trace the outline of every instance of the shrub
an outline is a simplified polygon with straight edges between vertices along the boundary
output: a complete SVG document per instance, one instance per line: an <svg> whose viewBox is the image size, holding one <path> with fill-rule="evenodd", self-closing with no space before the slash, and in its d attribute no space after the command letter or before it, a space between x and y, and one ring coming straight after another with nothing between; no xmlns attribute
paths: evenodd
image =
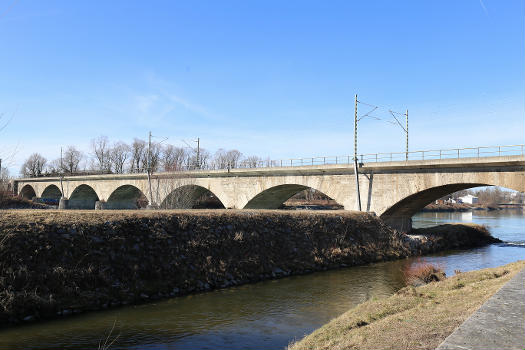
<svg viewBox="0 0 525 350"><path fill-rule="evenodd" d="M419 262L413 265L412 265L403 271L404 278L406 285L418 286L436 281L440 281L445 279L446 275L443 269L439 266L424 262Z"/></svg>

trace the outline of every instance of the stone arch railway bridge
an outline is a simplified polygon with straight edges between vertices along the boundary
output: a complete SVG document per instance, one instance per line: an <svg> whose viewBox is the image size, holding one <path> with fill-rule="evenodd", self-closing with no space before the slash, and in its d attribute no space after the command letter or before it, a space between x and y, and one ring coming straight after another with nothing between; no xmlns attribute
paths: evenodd
<svg viewBox="0 0 525 350"><path fill-rule="evenodd" d="M137 199L145 196L152 202L166 207L166 202L176 203L171 207L192 208L194 201L205 193L211 192L226 208L247 209L275 209L293 195L307 188L318 190L338 202L347 210L357 210L356 183L352 158L339 157L339 159L311 158L301 160L303 165L295 166L298 162L278 163L268 167L153 173L149 182L145 173L74 176L68 176L61 178L53 177L24 178L15 180L15 192L26 199L36 197L57 199L63 196L69 198L69 208L74 209L94 209L96 201L102 201L106 209L137 209ZM433 159L429 159L433 154L426 151L415 160L391 161L393 153L383 162L384 155L369 155L361 156L358 173L360 188L360 197L363 211L374 212L395 228L405 230L411 228L411 217L426 205L445 195L461 190L479 186L500 186L519 191L525 191L525 159L522 145L518 145L518 151L511 155L481 156L479 147L475 156L463 157L464 150L453 151L454 158L445 158L443 151L439 151L439 159L435 153ZM413 159L415 151L405 156ZM179 200L183 193L187 200Z"/></svg>

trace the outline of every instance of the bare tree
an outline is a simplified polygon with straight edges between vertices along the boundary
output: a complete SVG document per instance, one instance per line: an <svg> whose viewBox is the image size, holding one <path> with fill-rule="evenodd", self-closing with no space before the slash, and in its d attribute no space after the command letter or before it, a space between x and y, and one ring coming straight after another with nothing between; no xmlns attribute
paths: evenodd
<svg viewBox="0 0 525 350"><path fill-rule="evenodd" d="M13 164L13 159L16 153L16 147L11 149L10 148L0 144L0 204L2 204L2 197L6 197L12 189L10 186L12 185L10 181L9 172L6 166ZM14 112L10 119L5 120L5 113L0 113L0 133L7 127L14 117Z"/></svg>
<svg viewBox="0 0 525 350"><path fill-rule="evenodd" d="M43 156L37 153L33 153L23 164L21 169L21 173L25 176L30 177L34 177L41 176L47 161Z"/></svg>
<svg viewBox="0 0 525 350"><path fill-rule="evenodd" d="M197 150L193 149L187 150L187 155L184 160L184 168L188 170L201 169L209 169L213 168L212 158L209 151L205 150L207 149L200 148L199 153L197 158Z"/></svg>
<svg viewBox="0 0 525 350"><path fill-rule="evenodd" d="M139 172L144 170L141 169L142 163L145 161L143 160L146 156L146 142L143 140L135 138L131 146L131 163L130 172Z"/></svg>
<svg viewBox="0 0 525 350"><path fill-rule="evenodd" d="M160 144L152 141L151 146L148 151L148 146L146 146L144 150L144 154L142 158L141 166L144 170L150 168L151 172L155 172L158 171L162 154L162 148Z"/></svg>
<svg viewBox="0 0 525 350"><path fill-rule="evenodd" d="M262 160L260 157L256 156L249 156L240 162L240 167L249 168L255 168L259 165L258 164L262 162Z"/></svg>
<svg viewBox="0 0 525 350"><path fill-rule="evenodd" d="M130 157L131 151L131 147L127 144L123 142L116 142L110 150L110 156L112 167L115 173L120 173L118 174L124 173L124 167L128 158Z"/></svg>
<svg viewBox="0 0 525 350"><path fill-rule="evenodd" d="M229 150L226 155L228 162L228 166L230 169L238 167L240 159L242 158L242 154L240 151L236 150Z"/></svg>
<svg viewBox="0 0 525 350"><path fill-rule="evenodd" d="M95 170L109 171L111 170L110 153L110 147L109 140L107 136L102 136L91 140L91 149L95 158L94 161L93 166Z"/></svg>
<svg viewBox="0 0 525 350"><path fill-rule="evenodd" d="M56 159L47 163L46 162L45 171L46 175L51 175L56 176L63 172L63 169L61 165L61 159L59 158L57 159Z"/></svg>
<svg viewBox="0 0 525 350"><path fill-rule="evenodd" d="M9 172L7 168L0 168L0 206L3 204L5 199L8 198L10 191L11 193L10 179Z"/></svg>
<svg viewBox="0 0 525 350"><path fill-rule="evenodd" d="M208 169L210 168L210 164L211 156L210 152L205 149L201 148L199 154L198 163L196 158L196 154L194 154L194 163L198 169Z"/></svg>
<svg viewBox="0 0 525 350"><path fill-rule="evenodd" d="M232 150L226 151L223 149L219 149L215 154L214 160L214 164L217 169L230 169L238 167L240 159L242 158L242 153L237 150Z"/></svg>
<svg viewBox="0 0 525 350"><path fill-rule="evenodd" d="M469 195L470 194L477 196L480 203L487 205L496 205L505 202L505 192L498 187L486 187L488 188L481 189L475 192L473 191L469 191Z"/></svg>
<svg viewBox="0 0 525 350"><path fill-rule="evenodd" d="M72 174L78 171L79 165L84 156L82 152L78 150L73 146L69 146L63 154L62 161L62 171L67 173Z"/></svg>
<svg viewBox="0 0 525 350"><path fill-rule="evenodd" d="M0 182L3 184L5 184L10 178L9 174L9 170L6 168L1 168L0 171Z"/></svg>
<svg viewBox="0 0 525 350"><path fill-rule="evenodd" d="M221 148L222 149L217 150L214 156L213 161L213 167L217 169L223 169L227 168L228 164L226 152L225 150Z"/></svg>
<svg viewBox="0 0 525 350"><path fill-rule="evenodd" d="M190 155L186 149L181 147L176 147L172 145L166 145L163 150L161 164L162 162L162 167L164 171L179 171L183 170L184 166L187 162L187 160Z"/></svg>

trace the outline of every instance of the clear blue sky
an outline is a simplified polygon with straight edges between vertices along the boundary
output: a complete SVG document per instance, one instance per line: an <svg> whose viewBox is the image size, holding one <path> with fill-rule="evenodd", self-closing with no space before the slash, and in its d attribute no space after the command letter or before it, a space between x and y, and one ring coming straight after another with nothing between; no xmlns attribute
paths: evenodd
<svg viewBox="0 0 525 350"><path fill-rule="evenodd" d="M525 58L524 49L525 6L523 0L377 1L65 1L0 0L0 112L13 121L0 134L0 151L4 157L17 146L17 152L10 165L12 174L16 174L25 158L38 151L49 159L58 158L61 146L74 145L87 152L90 139L100 135L128 142L134 137L146 138L148 130L176 145L199 136L203 147L213 152L218 148L236 148L247 155L278 158L352 154L354 93L363 101L383 105L399 111L410 110L411 150L469 146L524 143L525 125ZM399 127L369 119L360 124L360 152L404 151L404 137Z"/></svg>

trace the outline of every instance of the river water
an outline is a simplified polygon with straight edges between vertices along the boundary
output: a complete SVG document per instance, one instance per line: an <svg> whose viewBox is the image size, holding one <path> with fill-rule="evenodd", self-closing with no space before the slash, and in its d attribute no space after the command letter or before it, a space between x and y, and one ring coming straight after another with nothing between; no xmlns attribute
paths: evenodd
<svg viewBox="0 0 525 350"><path fill-rule="evenodd" d="M403 270L420 259L441 265L450 276L456 268L462 271L497 266L525 258L525 221L524 212L520 210L488 211L457 213L420 213L414 217L414 227L422 227L451 222L471 222L486 225L494 236L506 242L475 249L450 251L430 256L342 269L286 278L177 298L152 304L133 306L7 329L0 331L0 349L97 349L107 339L114 340L109 349L282 349L292 341L309 333L352 307L369 299L389 296L403 286Z"/></svg>

